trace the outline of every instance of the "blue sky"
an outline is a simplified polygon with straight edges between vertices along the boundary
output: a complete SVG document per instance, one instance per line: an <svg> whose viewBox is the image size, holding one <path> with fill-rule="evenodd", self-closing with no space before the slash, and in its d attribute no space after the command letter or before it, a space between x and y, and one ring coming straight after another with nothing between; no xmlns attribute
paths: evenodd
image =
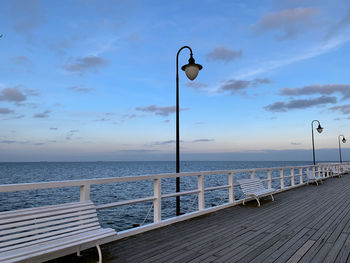
<svg viewBox="0 0 350 263"><path fill-rule="evenodd" d="M175 160L175 74L176 53L184 44L191 47L197 63L203 64L203 68L194 82L190 82L180 69L180 95L181 151L183 160L312 160L311 145L311 120L318 119L325 128L322 134L315 134L315 144L321 160L337 160L338 134L350 135L350 3L344 0L324 1L301 0L269 1L215 1L211 0L191 1L100 1L85 0L67 1L7 0L0 7L0 49L0 161L28 161L161 160ZM179 65L186 64L190 53L185 49L180 54ZM350 159L347 143L343 147L345 160Z"/></svg>

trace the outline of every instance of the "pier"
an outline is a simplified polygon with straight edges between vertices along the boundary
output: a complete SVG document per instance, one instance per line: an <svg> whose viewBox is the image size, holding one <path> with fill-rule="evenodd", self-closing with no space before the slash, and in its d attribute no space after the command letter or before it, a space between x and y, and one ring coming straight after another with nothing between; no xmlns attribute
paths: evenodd
<svg viewBox="0 0 350 263"><path fill-rule="evenodd" d="M36 191L61 188L62 189L72 188L73 192L64 189L64 193L74 193L81 200L77 203L58 202L74 213L79 213L68 206L93 206L94 211L113 208L138 203L152 203L149 212L153 211L153 222L133 228L126 229L116 232L104 242L97 240L92 243L84 243L84 239L69 247L57 251L49 257L44 254L40 262L51 259L50 263L61 263L65 262L82 263L96 262L98 255L93 246L101 243L103 262L259 262L346 262L350 252L350 202L349 198L350 188L349 163L322 163L315 165L216 171L205 171L186 173L160 174L139 176L33 183L26 184L0 185L0 193ZM62 231L69 233L72 227L81 227L83 223L82 218L74 219L70 217L57 222L73 220L69 228L57 225L52 219L62 218L61 215L53 217L46 224L41 217L37 226L35 212L27 226L12 230L11 225L28 224L20 218L17 223L7 226L4 234L13 233L17 236L40 243L41 236L60 234ZM146 180L149 186L147 193L142 190L143 196L134 196L127 200L104 199L103 203L93 198L97 192L101 194L101 185L108 185L116 190L119 184L132 183ZM256 200L243 194L238 181L243 178L264 183L262 187L274 192L275 201L271 201L270 197L261 199L262 205L258 207ZM170 217L163 211L168 207L162 205L165 200L178 196L194 196L191 208L196 200L195 209L180 216ZM164 192L166 179L177 178L191 178L189 188L180 192ZM223 191L227 198L221 198L221 202L211 205L207 201L208 193L216 195ZM324 180L323 184L311 184L310 174ZM48 224L55 224L47 232L44 227ZM48 209L36 204L38 211ZM139 192L139 185L135 185L134 194ZM82 251L81 257L71 253ZM4 219L9 212L3 211ZM57 206L51 206L55 211ZM25 215L29 212L19 212ZM4 240L11 238L5 236Z"/></svg>
<svg viewBox="0 0 350 263"><path fill-rule="evenodd" d="M328 178L322 185L308 185L276 194L274 203L267 198L263 202L261 207L257 207L256 202L252 201L245 205L234 206L222 210L116 241L102 246L105 262L111 263L124 262L232 262L345 262L349 259L350 247L350 175L345 175L340 178ZM50 261L50 263L77 262L96 262L97 258L95 249L83 251L83 257L78 258L76 254Z"/></svg>

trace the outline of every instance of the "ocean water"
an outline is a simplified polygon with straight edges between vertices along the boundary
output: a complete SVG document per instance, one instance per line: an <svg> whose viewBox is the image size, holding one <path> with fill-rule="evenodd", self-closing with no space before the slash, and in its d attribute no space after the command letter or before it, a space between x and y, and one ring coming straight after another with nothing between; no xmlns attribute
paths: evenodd
<svg viewBox="0 0 350 263"><path fill-rule="evenodd" d="M148 162L49 162L27 163L0 163L0 184L8 184L42 182L100 178L115 177L121 177L167 173L173 173L175 169L175 162ZM69 188L49 189L4 193L0 193L0 211L5 211L30 207L78 201L80 196L79 187L67 187ZM107 209L98 210L99 220L104 227L112 227L118 231L127 229L136 226L153 222L153 215L152 202L143 203ZM91 186L91 200L96 204L102 204L137 198L153 196L153 182L150 180L137 182L97 185ZM190 161L181 163L181 172L225 170L274 167L311 165L311 162L268 162L214 161L210 162ZM205 195L205 206L208 207L222 204L228 201L228 189L208 192ZM197 210L197 195L181 196L181 211L185 213ZM175 198L168 198L162 200L162 219L175 216ZM227 174L205 176L205 187L217 186L227 184ZM181 178L181 191L197 189L197 177L192 177ZM175 178L162 180L162 194L175 192ZM239 199L241 195L239 189L235 189L235 198ZM266 173L256 173L257 177L266 178ZM272 186L278 188L279 180L274 180ZM236 174L235 179L246 176L249 174ZM272 172L272 177L279 177L279 171ZM291 183L286 179L285 183L287 187Z"/></svg>

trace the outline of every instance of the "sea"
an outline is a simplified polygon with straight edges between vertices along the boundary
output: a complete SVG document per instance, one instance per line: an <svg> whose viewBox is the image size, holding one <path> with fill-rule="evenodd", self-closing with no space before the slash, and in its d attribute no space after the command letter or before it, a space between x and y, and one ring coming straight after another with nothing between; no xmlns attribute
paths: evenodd
<svg viewBox="0 0 350 263"><path fill-rule="evenodd" d="M0 163L0 184L10 184L44 182L101 178L146 175L175 172L175 162L169 161L107 162L22 162ZM80 195L79 187L69 187L54 189L46 189L5 193L0 193L0 211L5 211L40 206L79 201ZM153 209L152 202L145 202L136 204L98 210L98 216L102 227L111 227L120 231L147 224L153 223ZM137 198L153 196L153 183L151 179L146 181L118 183L114 184L92 185L90 198L96 205ZM312 165L311 161L218 161L184 161L180 164L182 172L207 171L275 167ZM228 202L228 193L227 189L208 192L205 195L205 206L210 207L219 205ZM181 197L181 213L188 213L197 210L197 194ZM162 220L175 216L175 198L167 198L162 200ZM205 176L205 188L227 184L227 175L215 175ZM197 177L192 177L181 178L181 191L197 189ZM175 178L162 180L162 194L175 193ZM239 199L241 195L240 191L235 191L235 199ZM235 180L241 176L247 176L244 174L235 175ZM271 177L279 177L278 170Z"/></svg>

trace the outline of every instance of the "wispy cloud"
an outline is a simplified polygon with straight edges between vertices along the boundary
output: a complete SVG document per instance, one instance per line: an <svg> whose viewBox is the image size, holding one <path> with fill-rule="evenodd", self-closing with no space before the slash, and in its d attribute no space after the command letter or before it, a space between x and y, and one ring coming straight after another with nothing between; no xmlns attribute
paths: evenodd
<svg viewBox="0 0 350 263"><path fill-rule="evenodd" d="M13 27L16 32L21 33L30 33L39 26L43 24L44 20L44 11L41 5L41 0L16 0L12 2L11 16L13 19Z"/></svg>
<svg viewBox="0 0 350 263"><path fill-rule="evenodd" d="M289 57L275 60L271 60L263 61L259 66L242 70L237 72L232 75L232 78L237 79L244 79L274 70L294 63L316 57L332 51L344 44L350 41L350 36L341 37L330 39L322 43L317 46L311 48L303 53L299 54Z"/></svg>
<svg viewBox="0 0 350 263"><path fill-rule="evenodd" d="M27 98L21 91L17 85L16 87L12 87L2 89L2 90L0 93L0 101L17 102L21 102L26 100Z"/></svg>
<svg viewBox="0 0 350 263"><path fill-rule="evenodd" d="M78 73L82 75L83 74L91 71L98 72L99 68L107 66L109 64L109 60L96 56L87 56L85 57L71 58L63 67L65 70L74 73Z"/></svg>
<svg viewBox="0 0 350 263"><path fill-rule="evenodd" d="M242 56L242 51L240 50L235 51L224 46L217 46L210 52L206 55L207 62L208 61L222 61L227 62L232 61L241 56Z"/></svg>
<svg viewBox="0 0 350 263"><path fill-rule="evenodd" d="M216 141L213 139L195 139L197 140L192 140L193 143L208 142Z"/></svg>
<svg viewBox="0 0 350 263"><path fill-rule="evenodd" d="M310 7L308 8L292 8L270 13L263 16L253 27L255 33L260 34L269 31L277 31L281 34L277 38L280 40L285 40L295 36L313 27L315 23L313 22L313 18L319 13L319 9Z"/></svg>
<svg viewBox="0 0 350 263"><path fill-rule="evenodd" d="M322 96L317 98L303 99L295 100L291 100L287 102L276 102L272 104L265 106L265 110L273 112L285 112L289 110L300 109L304 109L312 107L317 106L336 103L337 101L336 97L332 97Z"/></svg>
<svg viewBox="0 0 350 263"><path fill-rule="evenodd" d="M10 109L6 108L0 108L0 114L7 114L14 113L14 111Z"/></svg>
<svg viewBox="0 0 350 263"><path fill-rule="evenodd" d="M330 110L333 111L338 111L344 114L350 114L350 104L346 104L344 105L331 107Z"/></svg>
<svg viewBox="0 0 350 263"><path fill-rule="evenodd" d="M226 92L230 92L231 95L237 94L237 92L241 92L243 90L263 84L268 84L272 82L272 81L266 78L256 78L253 80L240 80L232 79L225 82L225 83L221 85L217 91L219 93Z"/></svg>
<svg viewBox="0 0 350 263"><path fill-rule="evenodd" d="M282 95L293 96L312 95L316 94L327 95L338 93L342 94L342 99L349 99L350 97L350 85L348 84L327 84L323 85L316 84L297 88L285 88L281 90L280 94Z"/></svg>
<svg viewBox="0 0 350 263"><path fill-rule="evenodd" d="M68 89L79 93L88 93L92 91L94 91L94 89L92 88L86 88L79 86L70 86L72 87L68 87Z"/></svg>
<svg viewBox="0 0 350 263"><path fill-rule="evenodd" d="M176 107L175 106L161 107L160 107L156 105L149 105L151 106L143 107L136 107L135 109L138 111L154 113L157 115L159 115L165 117L175 112L176 111ZM180 108L180 111L187 110L189 109L187 108Z"/></svg>
<svg viewBox="0 0 350 263"><path fill-rule="evenodd" d="M45 110L44 112L35 114L33 117L36 118L47 118L49 117L49 113L51 113L51 111L49 110Z"/></svg>

